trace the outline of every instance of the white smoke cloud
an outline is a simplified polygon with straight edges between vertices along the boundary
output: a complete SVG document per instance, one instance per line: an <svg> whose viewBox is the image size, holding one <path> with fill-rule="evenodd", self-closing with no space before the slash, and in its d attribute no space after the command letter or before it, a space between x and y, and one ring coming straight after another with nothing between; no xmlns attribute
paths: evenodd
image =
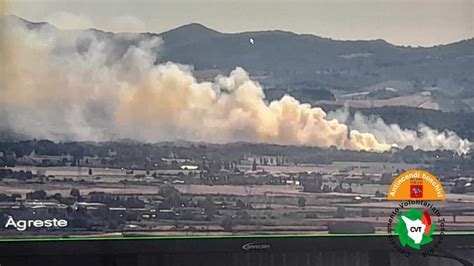
<svg viewBox="0 0 474 266"><path fill-rule="evenodd" d="M431 151L436 150L451 150L461 154L469 152L472 147L472 143L468 140L460 137L454 132L450 130L440 131L431 128L423 124L419 124L417 130L403 129L398 124L386 124L382 118L374 116L366 116L357 111L352 118L347 108L328 113L328 117L333 118L342 123L348 124L349 128L365 132L370 132L380 141L386 143L390 143L394 146L401 148L411 146L415 149Z"/></svg>
<svg viewBox="0 0 474 266"><path fill-rule="evenodd" d="M237 68L227 76L219 76L212 82L199 82L194 78L191 67L168 62L156 66L157 53L162 42L159 38L140 38L127 35L116 35L113 41L89 31L59 31L47 26L28 28L23 22L15 20L7 28L0 60L6 65L0 81L0 103L3 109L0 115L0 122L17 133L36 138L45 138L58 141L69 140L108 140L120 138L130 138L149 142L180 139L196 141L221 142L246 141L312 145L324 147L335 146L344 149L386 151L394 144L401 146L420 141L420 148L465 149L465 146L455 146L457 136L453 133L446 133L444 138L432 135L430 130L419 129L427 135L426 140L401 129L402 136L389 132L380 124L359 118L349 127L341 120L329 118L321 108L303 104L288 95L277 101L267 102L261 86L250 78L243 69Z"/></svg>

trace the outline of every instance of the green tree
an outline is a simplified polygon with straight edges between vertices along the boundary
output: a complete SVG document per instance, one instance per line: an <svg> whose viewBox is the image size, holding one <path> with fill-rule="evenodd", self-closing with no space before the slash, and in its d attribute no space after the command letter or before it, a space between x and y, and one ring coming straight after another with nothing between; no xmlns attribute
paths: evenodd
<svg viewBox="0 0 474 266"><path fill-rule="evenodd" d="M334 217L339 218L345 218L346 216L346 212L345 207L341 206L338 206Z"/></svg>
<svg viewBox="0 0 474 266"><path fill-rule="evenodd" d="M230 217L229 215L224 217L221 223L221 225L225 231L232 231L232 230L235 225L235 223L231 216Z"/></svg>
<svg viewBox="0 0 474 266"><path fill-rule="evenodd" d="M216 206L211 196L206 196L205 200L201 201L200 204L200 205L203 209L204 207L205 213L207 216L212 218L214 215L216 210Z"/></svg>
<svg viewBox="0 0 474 266"><path fill-rule="evenodd" d="M301 207L305 207L306 203L306 199L303 197L299 197L298 200L298 206Z"/></svg>
<svg viewBox="0 0 474 266"><path fill-rule="evenodd" d="M362 208L361 211L361 217L368 217L370 216L370 212L368 208Z"/></svg>
<svg viewBox="0 0 474 266"><path fill-rule="evenodd" d="M80 193L79 189L75 188L72 188L70 192L70 195L74 197L80 197Z"/></svg>

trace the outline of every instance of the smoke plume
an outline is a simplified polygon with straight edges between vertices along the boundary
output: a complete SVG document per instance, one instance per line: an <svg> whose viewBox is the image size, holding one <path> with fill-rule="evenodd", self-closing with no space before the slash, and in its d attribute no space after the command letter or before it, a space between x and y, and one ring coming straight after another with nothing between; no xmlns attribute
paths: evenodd
<svg viewBox="0 0 474 266"><path fill-rule="evenodd" d="M250 78L242 68L236 68L227 76L219 76L212 82L198 82L193 76L191 67L170 62L155 64L162 39L143 35L115 35L113 40L94 31L61 31L49 25L28 26L22 21L17 19L9 22L5 28L0 60L4 65L0 79L0 123L16 133L36 138L44 138L58 141L73 140L107 140L127 138L150 142L180 139L195 141L220 142L246 141L312 145L324 147L335 146L343 149L385 151L394 145L401 147L409 145L422 149L446 149L465 152L470 143L461 139L453 132L438 133L427 127L420 128L421 138L416 131L401 130L397 125L387 125L380 120L372 120L358 115L349 127L344 119L329 118L321 108L302 103L288 95L276 101L267 102L261 86Z"/></svg>
<svg viewBox="0 0 474 266"><path fill-rule="evenodd" d="M455 151L459 154L464 154L470 151L472 144L469 140L460 138L456 133L450 130L440 131L433 129L423 124L419 124L417 130L403 129L398 124L386 124L382 118L374 116L366 116L357 111L352 118L347 108L341 109L334 112L330 112L328 116L348 125L352 129L366 132L370 132L379 140L385 143L393 143L395 147L404 148L411 145L414 149L429 150L450 150Z"/></svg>

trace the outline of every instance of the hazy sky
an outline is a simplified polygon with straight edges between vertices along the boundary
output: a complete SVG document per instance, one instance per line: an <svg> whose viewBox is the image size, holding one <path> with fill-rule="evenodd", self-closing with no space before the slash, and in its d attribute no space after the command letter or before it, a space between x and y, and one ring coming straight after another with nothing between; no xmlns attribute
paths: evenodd
<svg viewBox="0 0 474 266"><path fill-rule="evenodd" d="M384 39L395 44L419 46L428 46L453 42L474 37L474 0L317 0L313 1L305 0L219 0L147 0L132 1L128 0L5 0L7 14L14 14L33 21L47 21L60 28L88 28L92 27L112 31L140 31L161 32L185 24L196 22L223 32L235 32L278 29L292 31L298 33L308 33L336 39Z"/></svg>

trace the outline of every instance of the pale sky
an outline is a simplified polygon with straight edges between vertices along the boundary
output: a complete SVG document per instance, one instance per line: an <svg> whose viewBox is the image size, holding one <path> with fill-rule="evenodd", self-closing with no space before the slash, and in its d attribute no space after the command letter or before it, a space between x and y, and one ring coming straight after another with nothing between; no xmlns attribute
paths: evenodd
<svg viewBox="0 0 474 266"><path fill-rule="evenodd" d="M279 29L300 33L308 33L341 40L374 39L383 39L393 44L419 46L429 46L449 43L474 37L474 0L296 0L152 0L6 0L6 14L13 14L34 21L46 21L62 29L95 27L104 30L118 32L137 32L146 31L159 33L186 24L196 22L222 32L236 32Z"/></svg>

